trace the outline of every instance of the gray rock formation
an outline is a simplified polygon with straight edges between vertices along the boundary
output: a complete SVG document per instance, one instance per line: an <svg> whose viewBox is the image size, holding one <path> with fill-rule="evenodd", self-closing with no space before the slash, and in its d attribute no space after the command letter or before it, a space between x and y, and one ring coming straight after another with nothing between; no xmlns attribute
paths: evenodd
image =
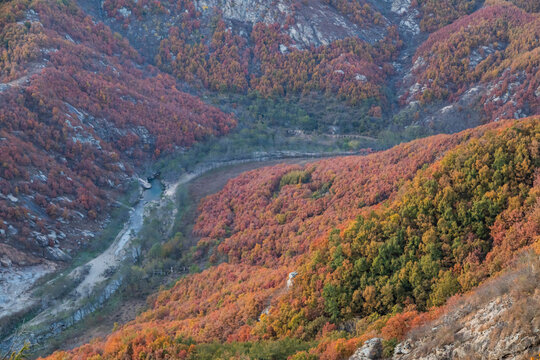
<svg viewBox="0 0 540 360"><path fill-rule="evenodd" d="M356 352L348 360L371 360L382 359L383 353L382 339L378 338L373 338L366 341L363 346L356 350Z"/></svg>
<svg viewBox="0 0 540 360"><path fill-rule="evenodd" d="M61 261L66 262L72 259L71 258L71 257L62 250L60 248L56 247L46 246L44 252L44 257L47 259L54 261Z"/></svg>
<svg viewBox="0 0 540 360"><path fill-rule="evenodd" d="M295 22L287 31L289 36L296 42L296 46L300 47L326 45L336 40L348 37L359 37L371 43L383 38L386 32L383 27L379 29L371 28L361 28L331 6L322 1L316 0L305 3L300 3L300 8L295 11L291 8L291 3L283 0L272 2L265 0L244 0L240 1L230 0L199 0L194 3L200 12L209 12L215 7L219 8L222 12L224 19L229 22L232 27L239 23L251 26L260 22L268 24L278 23L283 24L288 16L294 16Z"/></svg>
<svg viewBox="0 0 540 360"><path fill-rule="evenodd" d="M416 341L408 339L396 346L393 358L397 360L420 359L426 360L445 359L467 359L471 358L494 359L513 359L528 358L527 351L540 348L540 328L533 328L530 334L526 328L514 328L504 319L508 316L516 316L511 314L513 302L509 296L503 296L491 301L487 304L464 318L452 319L452 316L445 318L447 324L435 326L431 330L432 336L423 337Z"/></svg>
<svg viewBox="0 0 540 360"><path fill-rule="evenodd" d="M391 11L402 17L399 24L400 28L403 32L407 32L416 35L420 33L420 28L417 19L419 13L416 8L411 7L411 0L393 0L391 7Z"/></svg>
<svg viewBox="0 0 540 360"><path fill-rule="evenodd" d="M487 283L474 292L460 299L458 303L450 308L446 315L434 322L412 332L406 340L396 346L393 359L400 360L473 359L529 359L540 354L540 290L537 285L540 281L540 272L535 264L539 260L531 260L531 262L522 268Z"/></svg>
<svg viewBox="0 0 540 360"><path fill-rule="evenodd" d="M287 288L291 288L292 287L294 283L294 278L299 274L295 271L290 273L289 273L287 281Z"/></svg>

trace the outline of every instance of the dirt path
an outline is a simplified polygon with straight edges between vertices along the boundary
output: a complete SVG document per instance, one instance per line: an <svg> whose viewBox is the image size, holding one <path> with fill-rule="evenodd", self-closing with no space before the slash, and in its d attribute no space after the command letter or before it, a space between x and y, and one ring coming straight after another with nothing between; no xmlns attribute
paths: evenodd
<svg viewBox="0 0 540 360"><path fill-rule="evenodd" d="M126 245L128 244L131 237L132 224L130 220L124 227L114 240L113 244L97 257L85 264L73 270L70 274L71 277L76 278L84 273L88 269L83 281L78 285L75 291L80 297L85 297L91 294L96 285L106 279L105 272L110 268L116 268L123 261L123 251Z"/></svg>
<svg viewBox="0 0 540 360"><path fill-rule="evenodd" d="M327 157L332 157L356 155L362 154L359 152L346 152L329 154L323 153L306 153L291 151L278 151L276 152L264 153L258 158L253 158L241 160L237 160L221 161L204 165L195 171L181 175L179 179L174 183L166 182L166 188L164 195L168 197L173 197L178 187L192 181L192 180L207 174L217 171L224 174L230 173L231 175L220 185L220 179L216 177L212 182L216 181L217 188L224 186L227 180L243 172L253 169L283 163L304 163Z"/></svg>

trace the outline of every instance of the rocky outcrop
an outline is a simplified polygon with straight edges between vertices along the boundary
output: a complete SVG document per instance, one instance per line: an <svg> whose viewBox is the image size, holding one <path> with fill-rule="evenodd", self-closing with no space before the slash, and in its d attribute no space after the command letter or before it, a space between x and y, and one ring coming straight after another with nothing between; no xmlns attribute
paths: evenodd
<svg viewBox="0 0 540 360"><path fill-rule="evenodd" d="M488 359L510 359L529 358L529 353L537 355L540 348L540 332L538 314L533 315L533 322L530 328L525 324L516 327L508 321L526 315L518 312L520 310L514 308L515 302L510 296L503 296L492 300L484 306L463 318L459 317L460 311L447 316L438 324L431 328L431 336L423 337L417 340L408 339L396 346L393 358L398 360L419 359L429 360L434 359L470 359L472 354L480 354L477 358Z"/></svg>
<svg viewBox="0 0 540 360"><path fill-rule="evenodd" d="M141 178L138 178L138 181L140 185L141 185L143 189L150 189L152 186L148 181Z"/></svg>
<svg viewBox="0 0 540 360"><path fill-rule="evenodd" d="M391 11L395 13L401 17L399 24L400 30L406 33L417 35L420 33L420 28L417 20L419 13L417 9L411 6L411 0L393 0L391 7Z"/></svg>
<svg viewBox="0 0 540 360"><path fill-rule="evenodd" d="M540 287L540 257L532 252L521 259L522 264L507 273L490 280L475 290L463 296L450 299L442 310L445 314L437 319L411 331L403 341L395 346L392 359L397 360L434 360L477 359L495 360L502 359L536 359L540 351ZM381 338L372 338L364 343L348 360L386 359L383 353L383 344Z"/></svg>
<svg viewBox="0 0 540 360"><path fill-rule="evenodd" d="M13 265L24 266L29 266L39 264L41 261L41 259L19 250L7 244L0 243L0 265L7 268Z"/></svg>
<svg viewBox="0 0 540 360"><path fill-rule="evenodd" d="M47 246L44 250L44 257L47 259L54 261L59 261L66 262L71 260L71 256L67 254L62 250L58 247L54 246L56 247Z"/></svg>
<svg viewBox="0 0 540 360"><path fill-rule="evenodd" d="M287 287L288 289L292 287L294 283L294 278L299 274L295 271L290 273L289 273L287 281Z"/></svg>
<svg viewBox="0 0 540 360"><path fill-rule="evenodd" d="M472 359L529 359L540 354L540 289L536 288L540 281L540 272L533 264L539 260L533 260L533 263L523 268L486 284L474 292L461 299L442 317L434 322L412 332L407 339L395 347L393 359L399 360Z"/></svg>
<svg viewBox="0 0 540 360"><path fill-rule="evenodd" d="M206 12L215 7L219 8L225 20L230 22L232 27L241 23L250 27L259 22L270 24L277 23L284 23L289 15L295 18L294 24L288 27L287 33L299 47L326 45L336 40L348 37L358 37L369 42L374 42L382 38L386 32L383 27L376 29L372 27L362 28L352 22L345 16L323 1L316 0L303 3L297 3L297 9L293 10L290 2L282 0L271 2L264 0L244 0L240 1L228 0L199 0L194 3L200 11Z"/></svg>
<svg viewBox="0 0 540 360"><path fill-rule="evenodd" d="M201 14L200 20L203 33L207 31L215 17L217 8L228 28L237 34L249 40L252 28L256 23L277 24L284 24L288 21L292 22L281 30L294 41L294 47L304 49L313 46L327 45L335 41L349 37L357 37L372 44L383 38L387 33L387 28L390 21L383 16L377 25L371 24L360 26L350 19L348 14L341 12L333 6L322 0L312 0L305 2L292 2L285 0L270 1L264 0L194 0L194 6ZM184 11L177 11L176 5L172 6L165 2L161 2L162 7L167 8L167 13L162 15L152 14L141 18L127 8L120 8L117 15L126 20L127 26L118 21L103 9L102 1L79 1L79 5L92 16L104 22L129 39L131 43L150 59L156 56L160 41L167 37L171 26L182 27ZM285 53L287 49L284 43L280 50Z"/></svg>
<svg viewBox="0 0 540 360"><path fill-rule="evenodd" d="M356 351L348 360L373 360L382 359L383 355L383 350L382 339L378 338L373 338L366 341L363 346L356 350Z"/></svg>

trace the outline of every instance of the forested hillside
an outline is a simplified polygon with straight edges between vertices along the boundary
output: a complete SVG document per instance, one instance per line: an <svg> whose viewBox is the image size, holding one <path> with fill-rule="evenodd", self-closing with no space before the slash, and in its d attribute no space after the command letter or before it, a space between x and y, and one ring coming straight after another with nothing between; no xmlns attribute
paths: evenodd
<svg viewBox="0 0 540 360"><path fill-rule="evenodd" d="M246 358L341 359L350 356L360 342L375 334L384 337L385 351L389 353L410 328L440 315L434 308L443 304L451 296L474 288L487 278L500 273L526 248L538 242L540 232L538 215L540 118L536 117L486 126L454 135L438 136L399 146L380 154L316 162L303 168L274 167L263 169L231 181L223 191L203 202L197 230L206 234L198 248L209 253L210 269L180 280L172 289L163 291L151 299L151 308L104 340L95 342L70 352L52 354L52 359L89 358L213 358ZM324 210L312 212L310 207L324 201L324 209L339 209L322 214ZM210 217L211 211L224 208L224 219ZM304 210L307 216L286 216ZM311 239L307 245L296 239ZM323 185L320 178L333 180ZM290 200L284 205L281 196ZM353 187L359 195L350 194Z"/></svg>
<svg viewBox="0 0 540 360"><path fill-rule="evenodd" d="M473 98L478 98L487 119L494 120L539 113L538 97L540 82L538 70L540 62L539 50L540 18L537 14L528 13L514 6L504 3L493 2L493 6L487 6L468 16L462 18L434 33L416 51L412 73L415 83L403 98L416 99L425 104L446 99L455 104L445 108L444 112L452 112L456 110L454 106L465 106L464 100L469 102Z"/></svg>
<svg viewBox="0 0 540 360"><path fill-rule="evenodd" d="M302 130L328 131L329 125L337 132L359 132L375 134L387 125L427 125L438 131L457 131L489 121L535 115L538 110L538 8L533 1L407 1L323 1L297 2L279 1L277 6L270 6L263 1L219 2L186 1L153 3L109 0L100 11L89 3L82 6L140 46L143 54L155 60L158 67L195 87L216 92L284 98L301 106L319 93L358 109L355 129L336 119L335 124L311 124Z"/></svg>
<svg viewBox="0 0 540 360"><path fill-rule="evenodd" d="M17 249L54 260L68 260L64 250L79 247L73 241L65 224L87 223L80 230L98 231L96 219L104 219L109 211L109 193L122 193L127 179L149 160L158 158L161 154L181 151L200 140L229 132L237 123L232 117L177 89L185 87L200 93L234 94L234 101L221 100L225 109L272 126L281 126L290 131L324 134L347 133L394 138L392 133L425 134L443 129L453 131L495 120L538 114L539 20L534 3L519 1L511 3L494 0L483 3L473 1L380 3L375 1L345 2L284 3L274 9L262 3L241 4L244 14L229 3L105 1L99 11L93 1L80 6L72 2L4 0L0 21L4 48L0 65L2 114L1 231L11 255ZM281 115L293 111L302 119L284 120ZM270 112L280 98L285 103L283 110ZM350 141L345 145L353 150L363 141ZM416 49L427 32L432 34ZM127 39L109 29L108 25L122 33ZM321 14L332 15L325 23ZM259 98L269 102L261 107Z"/></svg>
<svg viewBox="0 0 540 360"><path fill-rule="evenodd" d="M411 328L442 318L448 297L478 291L478 286L505 271L521 272L514 263L538 240L539 220L540 4L533 0L0 0L0 353L18 340L12 330L27 322L34 343L55 341L104 307L122 309L124 297L135 282L152 278L148 287L133 296L138 302L109 336L69 352L54 353L53 358L240 358L343 359L368 337L381 336L386 357ZM233 172L194 195L188 184L214 168L277 158L293 158L299 161L247 172L223 185ZM148 299L148 310L133 320L143 298L161 288ZM354 155L308 161L305 157L320 157ZM536 301L525 284L520 289Z"/></svg>
<svg viewBox="0 0 540 360"><path fill-rule="evenodd" d="M75 238L71 235L81 229L97 229L95 221L105 219L110 207L110 196L126 190L132 176L144 162L156 157L163 152L169 152L189 146L212 135L227 133L236 124L232 117L177 89L174 79L151 66L143 65L140 56L126 41L102 24L96 24L72 3L41 1L9 1L0 3L0 38L4 46L0 60L0 143L0 228L2 242L14 247L1 250L13 255L14 248L27 253L52 260L67 260L65 250L79 247L88 235ZM19 256L11 256L11 260L28 262Z"/></svg>

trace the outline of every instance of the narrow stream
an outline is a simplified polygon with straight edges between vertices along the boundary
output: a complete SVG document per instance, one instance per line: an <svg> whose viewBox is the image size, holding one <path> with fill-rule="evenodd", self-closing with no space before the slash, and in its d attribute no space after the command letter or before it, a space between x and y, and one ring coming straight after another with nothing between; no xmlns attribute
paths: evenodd
<svg viewBox="0 0 540 360"><path fill-rule="evenodd" d="M163 192L164 188L161 182L157 177L149 181L151 188L146 190L144 190L143 195L141 201L144 202L148 202L160 199L161 195Z"/></svg>
<svg viewBox="0 0 540 360"><path fill-rule="evenodd" d="M127 223L128 225L123 231L121 237L116 245L115 256L119 257L125 246L133 236L138 234L141 229L144 222L144 211L145 207L149 202L158 201L163 193L164 187L160 180L156 178L149 181L151 188L143 190L143 193L140 199L130 213L130 217Z"/></svg>
<svg viewBox="0 0 540 360"><path fill-rule="evenodd" d="M66 296L47 308L31 319L21 327L22 332L32 329L28 339L33 343L44 343L49 336L54 336L75 324L102 306L107 300L121 285L122 279L112 279L110 270L115 271L127 258L130 248L130 243L142 229L145 217L145 207L151 203L157 204L161 202L173 199L178 186L190 183L198 178L201 183L197 194L193 194L193 200L199 201L203 197L220 190L229 179L237 176L241 173L255 168L283 163L305 163L325 156L321 154L306 154L305 158L294 156L289 157L283 156L235 161L229 161L208 164L191 173L185 173L174 183L168 183L166 187L159 179L155 178L149 181L151 187L143 190L139 200L130 212L129 218L122 229L108 248L95 258L71 271L69 275L73 278L82 277L82 281ZM6 345L23 340L14 334L0 342L0 349ZM222 173L210 175L210 180L202 174L222 168ZM87 300L96 295L97 289L101 289L95 301L89 304ZM105 288L99 287L100 284L106 284ZM65 314L72 314L66 318Z"/></svg>

